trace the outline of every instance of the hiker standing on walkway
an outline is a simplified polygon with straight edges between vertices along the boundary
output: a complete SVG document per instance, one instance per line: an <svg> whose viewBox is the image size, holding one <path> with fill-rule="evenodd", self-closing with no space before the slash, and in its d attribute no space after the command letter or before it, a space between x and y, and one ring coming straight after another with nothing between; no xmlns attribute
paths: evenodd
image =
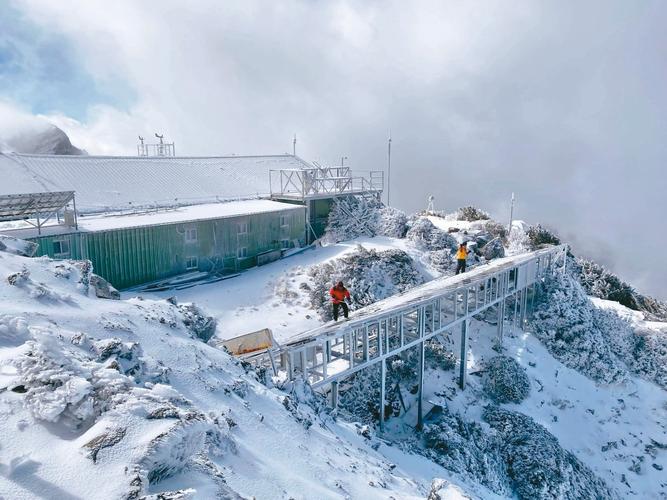
<svg viewBox="0 0 667 500"><path fill-rule="evenodd" d="M457 263L456 274L463 273L466 271L466 265L468 253L468 250L465 242L460 244L456 254Z"/></svg>
<svg viewBox="0 0 667 500"><path fill-rule="evenodd" d="M346 299L350 303L350 294L348 290L344 286L342 281L340 281L332 287L329 292L331 297L331 301L333 306L333 313L334 321L338 321L339 308L342 306L345 319L348 319L349 311L348 305L345 303Z"/></svg>

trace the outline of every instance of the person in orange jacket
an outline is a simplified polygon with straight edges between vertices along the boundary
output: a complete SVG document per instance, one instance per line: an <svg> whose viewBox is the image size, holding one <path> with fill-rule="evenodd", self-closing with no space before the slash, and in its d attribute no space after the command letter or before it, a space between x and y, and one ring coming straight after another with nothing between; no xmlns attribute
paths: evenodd
<svg viewBox="0 0 667 500"><path fill-rule="evenodd" d="M466 265L468 253L468 250L465 242L460 244L458 249L456 253L457 264L456 273L454 274L464 273L466 270Z"/></svg>
<svg viewBox="0 0 667 500"><path fill-rule="evenodd" d="M332 287L329 292L331 297L331 301L333 306L333 313L334 321L338 320L339 309L342 305L343 312L345 319L348 319L349 311L348 306L345 301L350 302L350 294L348 290L344 286L342 281L340 281Z"/></svg>

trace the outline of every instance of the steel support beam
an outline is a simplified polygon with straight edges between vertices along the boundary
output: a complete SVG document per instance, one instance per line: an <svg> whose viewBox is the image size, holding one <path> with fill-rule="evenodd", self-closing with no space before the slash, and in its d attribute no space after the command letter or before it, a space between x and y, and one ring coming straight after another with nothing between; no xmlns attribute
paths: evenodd
<svg viewBox="0 0 667 500"><path fill-rule="evenodd" d="M467 376L467 352L468 336L469 320L467 319L461 323L461 339L460 362L459 385L461 389L465 388Z"/></svg>
<svg viewBox="0 0 667 500"><path fill-rule="evenodd" d="M425 342L423 341L418 344L419 354L419 365L418 382L417 415L417 429L420 430L423 428L423 395L424 373L424 357Z"/></svg>
<svg viewBox="0 0 667 500"><path fill-rule="evenodd" d="M379 422L380 432L384 432L385 428L385 402L386 380L386 360L382 359L381 363L380 384L380 390L379 413Z"/></svg>
<svg viewBox="0 0 667 500"><path fill-rule="evenodd" d="M338 405L338 381L333 381L331 384L331 400L332 408L336 409Z"/></svg>

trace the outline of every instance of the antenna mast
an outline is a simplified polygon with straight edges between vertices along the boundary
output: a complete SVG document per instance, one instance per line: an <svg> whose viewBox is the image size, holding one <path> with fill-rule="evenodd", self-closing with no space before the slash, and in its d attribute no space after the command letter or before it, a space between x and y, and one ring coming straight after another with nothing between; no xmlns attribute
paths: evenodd
<svg viewBox="0 0 667 500"><path fill-rule="evenodd" d="M391 133L389 130L388 147L388 157L387 180L387 205L390 206L390 182L391 176L390 178L391 172L391 145L392 141L391 137Z"/></svg>
<svg viewBox="0 0 667 500"><path fill-rule="evenodd" d="M515 195L513 191L512 193L511 200L510 213L510 217L508 231L508 237L511 233L513 222L513 213L515 201Z"/></svg>
<svg viewBox="0 0 667 500"><path fill-rule="evenodd" d="M296 134L294 134L293 139L293 156L296 156L296 147L297 139Z"/></svg>

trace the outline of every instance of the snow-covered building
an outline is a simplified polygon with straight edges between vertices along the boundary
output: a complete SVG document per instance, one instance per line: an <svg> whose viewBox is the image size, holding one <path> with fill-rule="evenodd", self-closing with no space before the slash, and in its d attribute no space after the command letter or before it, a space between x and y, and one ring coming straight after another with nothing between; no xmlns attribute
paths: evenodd
<svg viewBox="0 0 667 500"><path fill-rule="evenodd" d="M326 168L311 164L295 155L204 157L153 157L71 156L0 153L0 199L29 206L31 193L43 202L50 195L64 195L74 205L67 212L63 205L46 210L9 211L0 221L33 220L37 227L12 222L0 231L39 243L38 254L56 258L90 259L97 273L121 289L191 271L224 273L249 267L280 256L281 250L305 245L322 235L333 199L349 195L379 196L383 186L382 171L355 176L348 167ZM44 225L47 214L57 216L58 224Z"/></svg>

